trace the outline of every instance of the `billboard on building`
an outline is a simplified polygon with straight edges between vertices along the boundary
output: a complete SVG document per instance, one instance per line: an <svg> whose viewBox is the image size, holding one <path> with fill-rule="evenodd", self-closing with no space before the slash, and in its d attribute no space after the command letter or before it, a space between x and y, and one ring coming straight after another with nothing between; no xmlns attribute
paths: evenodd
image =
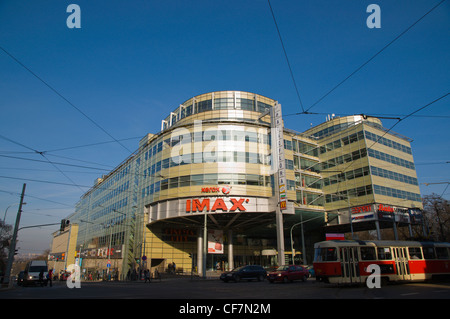
<svg viewBox="0 0 450 319"><path fill-rule="evenodd" d="M223 231L221 230L208 230L208 253L213 254L223 254L224 252L223 237Z"/></svg>

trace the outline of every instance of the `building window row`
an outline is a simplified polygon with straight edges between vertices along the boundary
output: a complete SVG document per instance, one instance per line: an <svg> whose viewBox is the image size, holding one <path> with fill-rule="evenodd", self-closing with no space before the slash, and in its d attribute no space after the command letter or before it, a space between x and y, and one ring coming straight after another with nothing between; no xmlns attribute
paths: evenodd
<svg viewBox="0 0 450 319"><path fill-rule="evenodd" d="M378 185L374 185L374 192L375 194L387 196L392 197L419 202L421 202L421 198L420 194L418 194L397 189L387 187Z"/></svg>
<svg viewBox="0 0 450 319"><path fill-rule="evenodd" d="M326 203L329 203L342 200L351 200L351 198L369 195L373 194L372 185L367 185L359 187L341 191L331 194L326 194L325 199L326 197Z"/></svg>
<svg viewBox="0 0 450 319"><path fill-rule="evenodd" d="M292 142L292 149L295 153L296 152L311 156L318 157L319 153L318 146L316 145L307 143L293 139Z"/></svg>
<svg viewBox="0 0 450 319"><path fill-rule="evenodd" d="M407 175L399 174L399 173L380 168L372 166L371 167L372 176L373 175L394 180L413 185L418 185L418 179Z"/></svg>
<svg viewBox="0 0 450 319"><path fill-rule="evenodd" d="M123 192L128 190L129 188L130 181L127 181L115 188L102 197L98 200L97 200L92 204L92 208L99 206L121 194ZM102 184L99 188L105 190L105 187L104 189Z"/></svg>
<svg viewBox="0 0 450 319"><path fill-rule="evenodd" d="M411 155L412 151L410 147L404 145L391 140L368 131L365 131L365 135L367 139L371 140L394 149L399 150L406 153Z"/></svg>
<svg viewBox="0 0 450 319"><path fill-rule="evenodd" d="M384 137L381 136L368 131L361 131L348 135L336 140L326 144L326 145L320 147L320 154L322 154L353 143L364 139L365 136L368 139L389 147L403 152L411 155L412 153L411 148Z"/></svg>
<svg viewBox="0 0 450 319"><path fill-rule="evenodd" d="M122 208L123 207L127 206L128 202L128 197L122 198L124 199L119 200L113 204L112 204L107 207L102 208L102 209L95 213L91 216L91 220L95 220L103 216L107 215L116 210L118 210ZM90 208L93 209L94 207Z"/></svg>
<svg viewBox="0 0 450 319"><path fill-rule="evenodd" d="M169 178L156 182L142 189L142 197L148 196L163 190L171 189L190 186L217 185L237 185L260 186L271 187L272 183L271 176L258 175L254 174L240 174L218 173L213 173L211 174L203 174L187 175Z"/></svg>
<svg viewBox="0 0 450 319"><path fill-rule="evenodd" d="M296 186L301 187L311 188L318 189L322 189L322 181L323 180L318 177L311 176L307 175L299 175L301 174L296 172L295 174L295 178Z"/></svg>
<svg viewBox="0 0 450 319"><path fill-rule="evenodd" d="M105 181L101 183L102 187L97 189L92 193L94 197L98 196L98 194L109 188L115 184L123 178L128 175L131 170L131 165L129 165L120 171L115 173L111 176L108 177Z"/></svg>
<svg viewBox="0 0 450 319"><path fill-rule="evenodd" d="M364 140L364 133L363 131L359 131L359 132L348 135L336 140L326 144L327 145L321 146L320 147L320 154L324 154L325 153L341 147L347 145L351 144L360 140Z"/></svg>
<svg viewBox="0 0 450 319"><path fill-rule="evenodd" d="M413 162L408 161L401 158L390 155L373 149L368 149L368 152L369 156L374 158L394 164L400 166L410 169L415 170L415 166Z"/></svg>
<svg viewBox="0 0 450 319"><path fill-rule="evenodd" d="M369 167L367 166L365 167L364 167L349 171L340 173L323 179L323 182L324 186L327 186L335 184L341 182L355 179L364 176L368 176L370 173Z"/></svg>
<svg viewBox="0 0 450 319"><path fill-rule="evenodd" d="M214 100L210 99L193 103L186 106L182 105L180 110L179 108L166 119L173 125L178 121L191 115L208 111L219 110L242 110L263 113L272 107L271 105L252 99L243 98L235 97L227 97L223 98L214 98ZM169 128L169 123L166 123L164 129Z"/></svg>
<svg viewBox="0 0 450 319"><path fill-rule="evenodd" d="M227 151L219 151L221 152L199 153L191 153L179 156L175 156L161 160L153 164L143 171L143 178L154 177L159 172L164 169L190 164L203 163L216 163L221 162L240 163L244 163L266 165L271 165L271 155L247 152ZM286 166L293 170L293 160L286 160Z"/></svg>
<svg viewBox="0 0 450 319"><path fill-rule="evenodd" d="M357 124L356 122L344 122L346 123L342 123L331 126L310 135L314 138L317 139L321 139L331 135L339 132Z"/></svg>
<svg viewBox="0 0 450 319"><path fill-rule="evenodd" d="M321 164L323 170L326 169L331 168L344 163L347 163L358 160L358 159L363 158L367 156L367 150L364 148L337 157L323 161Z"/></svg>
<svg viewBox="0 0 450 319"><path fill-rule="evenodd" d="M297 192L296 194L296 198L298 203L304 205L323 206L324 204L324 198L323 194L311 193L304 191L302 192Z"/></svg>
<svg viewBox="0 0 450 319"><path fill-rule="evenodd" d="M149 160L164 149L180 145L196 142L215 141L215 140L220 141L253 142L268 145L270 145L270 140L269 135L258 132L254 130L250 130L246 131L242 130L210 130L208 129L202 132L185 132L179 135L173 135L161 141L157 142L144 153L144 160L147 161Z"/></svg>

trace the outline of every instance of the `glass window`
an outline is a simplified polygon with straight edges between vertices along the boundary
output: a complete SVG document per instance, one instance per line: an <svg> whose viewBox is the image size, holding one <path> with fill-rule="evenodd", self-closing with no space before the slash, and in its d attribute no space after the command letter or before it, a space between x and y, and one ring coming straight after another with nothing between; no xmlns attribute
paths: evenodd
<svg viewBox="0 0 450 319"><path fill-rule="evenodd" d="M165 179L161 181L161 190L167 190L168 188L168 179Z"/></svg>
<svg viewBox="0 0 450 319"><path fill-rule="evenodd" d="M388 247L379 247L377 248L378 258L380 260L391 260L392 258L391 249Z"/></svg>
<svg viewBox="0 0 450 319"><path fill-rule="evenodd" d="M330 248L319 248L315 250L315 258L314 260L319 262L322 261L337 261L337 252L336 248L332 247L328 247Z"/></svg>
<svg viewBox="0 0 450 319"><path fill-rule="evenodd" d="M361 256L361 260L376 260L375 249L374 247L361 247L360 250Z"/></svg>
<svg viewBox="0 0 450 319"><path fill-rule="evenodd" d="M190 186L190 176L188 175L186 176L180 176L179 181L179 186L181 187Z"/></svg>
<svg viewBox="0 0 450 319"><path fill-rule="evenodd" d="M410 258L411 259L422 259L422 253L420 248L418 247L409 247L408 250Z"/></svg>
<svg viewBox="0 0 450 319"><path fill-rule="evenodd" d="M425 259L436 259L434 249L433 247L423 247L422 250L423 250L423 254Z"/></svg>
<svg viewBox="0 0 450 319"><path fill-rule="evenodd" d="M448 252L446 247L436 247L436 254L438 259L449 259L449 257Z"/></svg>
<svg viewBox="0 0 450 319"><path fill-rule="evenodd" d="M169 181L169 188L178 188L178 177L173 177L175 178L170 178Z"/></svg>
<svg viewBox="0 0 450 319"><path fill-rule="evenodd" d="M191 183L189 184L194 185L203 185L203 176L202 174L198 174L196 175L192 175L191 178Z"/></svg>
<svg viewBox="0 0 450 319"><path fill-rule="evenodd" d="M253 175L249 174L248 176L247 174L247 182L246 180L247 185L249 185L258 186L259 184L259 177L261 176L257 175Z"/></svg>

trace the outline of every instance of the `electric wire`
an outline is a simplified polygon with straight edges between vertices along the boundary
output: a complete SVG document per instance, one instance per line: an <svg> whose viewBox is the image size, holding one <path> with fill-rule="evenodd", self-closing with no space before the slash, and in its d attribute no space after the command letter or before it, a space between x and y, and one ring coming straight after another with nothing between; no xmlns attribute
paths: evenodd
<svg viewBox="0 0 450 319"><path fill-rule="evenodd" d="M303 112L305 112L301 98L299 92L291 66L288 57L280 31L271 5L270 0L268 0L269 7L274 21L275 25L281 44L290 73L296 92L301 107Z"/></svg>
<svg viewBox="0 0 450 319"><path fill-rule="evenodd" d="M400 119L395 123L388 129L385 131L383 135L379 136L377 140L373 142L370 146L365 149L370 149L376 144L389 132L397 125L402 121L410 117L416 113L443 99L449 95L450 93L447 93L434 100L419 108ZM342 172L346 172L354 163L354 161L352 161L349 165L342 170ZM324 171L322 172L326 172L328 171Z"/></svg>
<svg viewBox="0 0 450 319"><path fill-rule="evenodd" d="M74 185L78 187L80 190L80 191L84 192L84 190L80 187L66 174L54 163L45 156L45 152L39 151L21 143L17 141L11 139L5 136L1 135L0 134L0 138L4 139L10 142L25 148L33 151L41 156L49 163L53 166Z"/></svg>
<svg viewBox="0 0 450 319"><path fill-rule="evenodd" d="M318 104L339 87L354 75L362 69L379 55L396 41L410 30L429 14L447 0L442 0L423 15L411 25L392 40L380 50L371 57L365 62L357 68L345 78L330 90L303 112L300 114L308 114L310 110Z"/></svg>
<svg viewBox="0 0 450 319"><path fill-rule="evenodd" d="M52 91L66 102L73 108L76 110L92 123L116 142L130 153L133 153L128 148L113 136L95 121L84 112L65 97L60 93L52 86L47 82L39 76L28 67L25 65L13 55L0 45L0 49L4 52L18 64L26 70L46 86Z"/></svg>

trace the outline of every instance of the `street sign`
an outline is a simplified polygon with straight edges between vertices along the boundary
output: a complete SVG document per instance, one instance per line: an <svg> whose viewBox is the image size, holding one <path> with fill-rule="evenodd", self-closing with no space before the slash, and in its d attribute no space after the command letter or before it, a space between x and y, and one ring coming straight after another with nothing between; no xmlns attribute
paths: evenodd
<svg viewBox="0 0 450 319"><path fill-rule="evenodd" d="M110 268L111 266L111 262L109 259L107 263L107 268Z"/></svg>
<svg viewBox="0 0 450 319"><path fill-rule="evenodd" d="M144 255L142 258L143 261L146 261L147 259L146 255L145 257Z"/></svg>

